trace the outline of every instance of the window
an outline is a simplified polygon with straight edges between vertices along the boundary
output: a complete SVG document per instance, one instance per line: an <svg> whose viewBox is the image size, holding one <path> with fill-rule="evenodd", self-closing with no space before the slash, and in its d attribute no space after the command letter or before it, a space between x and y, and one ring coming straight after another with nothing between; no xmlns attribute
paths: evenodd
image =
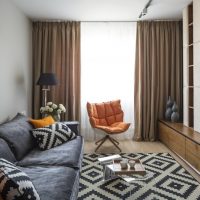
<svg viewBox="0 0 200 200"><path fill-rule="evenodd" d="M133 137L134 111L134 81L135 51L136 29L136 22L86 22L81 24L81 130L86 140L93 140L95 136L94 132L89 123L86 107L87 101L92 102L100 102L118 99L121 99L121 104L125 114L124 121L133 123L126 134L120 134L121 139Z"/></svg>

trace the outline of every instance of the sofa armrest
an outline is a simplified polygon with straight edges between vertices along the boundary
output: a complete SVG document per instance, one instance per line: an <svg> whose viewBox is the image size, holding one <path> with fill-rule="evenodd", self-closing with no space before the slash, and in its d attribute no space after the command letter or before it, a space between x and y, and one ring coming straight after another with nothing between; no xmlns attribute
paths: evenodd
<svg viewBox="0 0 200 200"><path fill-rule="evenodd" d="M80 135L79 126L79 122L77 121L63 121L62 123L66 124L76 135Z"/></svg>

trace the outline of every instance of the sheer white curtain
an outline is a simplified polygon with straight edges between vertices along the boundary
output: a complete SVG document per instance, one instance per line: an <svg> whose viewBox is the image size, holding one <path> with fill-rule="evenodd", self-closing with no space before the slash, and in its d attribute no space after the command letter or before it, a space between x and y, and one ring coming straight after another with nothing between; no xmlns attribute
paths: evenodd
<svg viewBox="0 0 200 200"><path fill-rule="evenodd" d="M96 135L96 130L92 129L89 122L86 107L87 101L92 102L103 102L112 100L121 99L121 104L125 115L124 121L132 123L130 129L125 133L114 136L120 139L132 139L134 131L134 76L135 54L136 30L136 23L132 22L85 22L81 24L81 132L85 139L86 140L94 140Z"/></svg>

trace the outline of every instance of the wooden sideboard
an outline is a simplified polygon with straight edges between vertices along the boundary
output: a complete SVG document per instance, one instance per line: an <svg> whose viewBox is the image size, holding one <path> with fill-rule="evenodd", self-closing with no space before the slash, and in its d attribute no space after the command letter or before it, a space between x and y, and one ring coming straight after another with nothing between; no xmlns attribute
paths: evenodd
<svg viewBox="0 0 200 200"><path fill-rule="evenodd" d="M162 120L161 119L158 123L159 129L159 138L161 142L165 144L165 145L179 156L190 164L197 170L200 172L200 133L196 132L192 129L185 126L181 123L173 123Z"/></svg>

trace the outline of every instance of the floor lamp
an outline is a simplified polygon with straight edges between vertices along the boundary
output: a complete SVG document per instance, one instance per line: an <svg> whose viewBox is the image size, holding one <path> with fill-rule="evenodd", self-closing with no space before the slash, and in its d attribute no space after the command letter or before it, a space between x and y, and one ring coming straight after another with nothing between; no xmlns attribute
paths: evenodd
<svg viewBox="0 0 200 200"><path fill-rule="evenodd" d="M44 92L43 99L43 106L46 106L47 100L47 92L50 91L50 86L57 85L58 81L56 75L53 73L42 73L39 78L37 82L37 85L39 85L43 87L42 90Z"/></svg>

